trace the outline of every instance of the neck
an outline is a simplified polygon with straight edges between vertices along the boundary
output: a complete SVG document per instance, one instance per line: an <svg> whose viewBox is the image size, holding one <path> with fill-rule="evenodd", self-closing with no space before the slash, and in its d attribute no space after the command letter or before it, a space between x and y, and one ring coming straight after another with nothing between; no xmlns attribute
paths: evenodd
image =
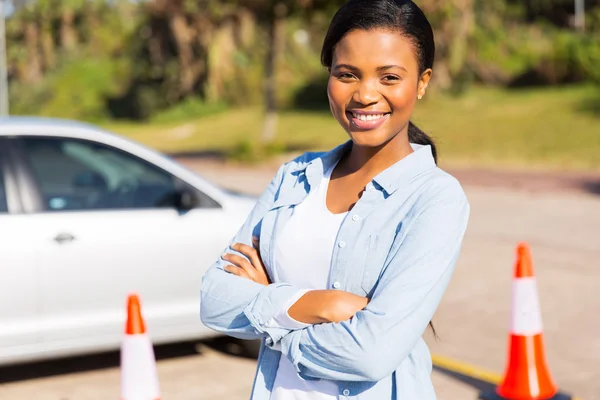
<svg viewBox="0 0 600 400"><path fill-rule="evenodd" d="M348 174L359 174L367 177L372 178L399 161L413 152L407 136L400 133L389 141L378 147L366 147L360 146L354 143L344 162L346 170Z"/></svg>

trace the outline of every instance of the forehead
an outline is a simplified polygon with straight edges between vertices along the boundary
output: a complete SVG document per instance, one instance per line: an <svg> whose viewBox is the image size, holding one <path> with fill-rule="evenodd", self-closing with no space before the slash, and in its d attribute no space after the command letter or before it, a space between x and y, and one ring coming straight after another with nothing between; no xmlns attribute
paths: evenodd
<svg viewBox="0 0 600 400"><path fill-rule="evenodd" d="M334 64L350 64L360 68L363 67L373 66L376 68L383 65L401 65L408 69L411 68L417 68L417 60L413 43L407 38L397 31L378 29L371 30L355 30L348 33L337 43L333 56Z"/></svg>

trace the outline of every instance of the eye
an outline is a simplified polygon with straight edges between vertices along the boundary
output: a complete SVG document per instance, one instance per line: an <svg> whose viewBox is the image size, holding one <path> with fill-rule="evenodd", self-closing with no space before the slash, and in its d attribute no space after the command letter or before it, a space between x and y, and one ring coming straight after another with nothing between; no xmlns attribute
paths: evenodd
<svg viewBox="0 0 600 400"><path fill-rule="evenodd" d="M352 74L347 72L342 72L337 74L337 78L341 80L350 80L355 78L356 77Z"/></svg>
<svg viewBox="0 0 600 400"><path fill-rule="evenodd" d="M394 75L386 75L381 79L385 82L389 83L393 83L401 80L402 79L398 76Z"/></svg>

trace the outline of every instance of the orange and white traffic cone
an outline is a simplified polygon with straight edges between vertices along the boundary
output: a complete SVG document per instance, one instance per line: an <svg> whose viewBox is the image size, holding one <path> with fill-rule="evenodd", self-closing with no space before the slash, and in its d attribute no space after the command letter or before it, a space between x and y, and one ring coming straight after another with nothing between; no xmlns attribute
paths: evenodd
<svg viewBox="0 0 600 400"><path fill-rule="evenodd" d="M517 254L512 287L512 305L511 327L509 341L508 361L503 379L494 394L483 397L485 399L529 400L564 399L563 395L557 394L558 390L551 376L546 358L541 315L535 276L529 246L525 243L520 243L517 247Z"/></svg>
<svg viewBox="0 0 600 400"><path fill-rule="evenodd" d="M157 370L153 347L150 339L146 332L145 323L141 313L141 307L139 297L134 294L128 296L127 305L127 319L125 327L125 334L121 348L121 400L160 400L160 395Z"/></svg>

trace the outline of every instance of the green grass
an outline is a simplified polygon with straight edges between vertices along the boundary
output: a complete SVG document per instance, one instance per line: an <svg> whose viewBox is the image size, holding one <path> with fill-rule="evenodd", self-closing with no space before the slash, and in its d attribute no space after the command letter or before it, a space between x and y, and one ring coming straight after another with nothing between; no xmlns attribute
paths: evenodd
<svg viewBox="0 0 600 400"><path fill-rule="evenodd" d="M567 169L600 169L600 87L586 86L513 91L485 88L475 88L462 98L430 94L418 104L413 121L437 140L442 164L468 164L477 166L492 165L506 167L517 167ZM105 127L165 152L191 152L209 150L232 152L244 142L259 141L262 124L262 115L257 109L238 109L189 121L169 124L121 125L112 124ZM347 139L346 134L327 112L282 112L278 124L278 141L284 146L318 150L331 148Z"/></svg>

